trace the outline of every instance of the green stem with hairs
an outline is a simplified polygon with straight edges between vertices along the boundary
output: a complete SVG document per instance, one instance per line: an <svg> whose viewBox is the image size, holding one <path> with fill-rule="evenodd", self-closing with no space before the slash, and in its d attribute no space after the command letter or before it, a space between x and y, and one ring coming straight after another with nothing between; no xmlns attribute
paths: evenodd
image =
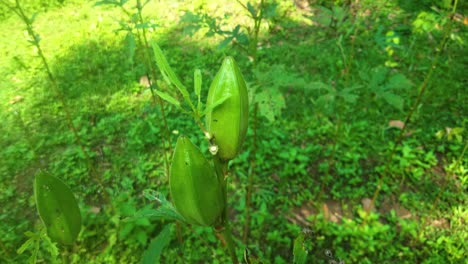
<svg viewBox="0 0 468 264"><path fill-rule="evenodd" d="M153 99L156 98L157 102L160 107L161 114L163 122L165 133L163 133L165 138L165 142L168 146L169 149L171 145L170 135L170 131L168 125L164 108L164 102L160 97L155 95L154 90L154 84L150 80L150 88L152 95ZM148 50L149 48L149 44L145 28L141 29L143 41L143 47L145 56L145 62L147 68L151 74L151 79L156 81L157 77L156 71L150 60L151 56ZM141 3L141 0L137 0L138 19L140 23L144 23L142 12L143 7ZM164 148L163 155L164 153L164 160L165 164L166 174L169 175L169 161L167 152L167 148Z"/></svg>
<svg viewBox="0 0 468 264"><path fill-rule="evenodd" d="M227 202L227 190L228 168L228 161L224 161L219 159L218 155L214 155L213 162L214 166L218 179L222 183L221 185L223 189L224 199L224 206L223 217L221 221L220 225L215 227L215 231L219 236L222 243L226 246L232 261L235 264L239 263L236 256L235 247L235 243L233 239L229 222L228 212L227 207L228 203Z"/></svg>

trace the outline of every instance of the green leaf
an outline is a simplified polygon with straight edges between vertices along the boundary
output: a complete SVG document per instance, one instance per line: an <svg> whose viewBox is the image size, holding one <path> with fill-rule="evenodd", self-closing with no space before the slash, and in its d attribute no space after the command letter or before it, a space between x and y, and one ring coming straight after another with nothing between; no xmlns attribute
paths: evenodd
<svg viewBox="0 0 468 264"><path fill-rule="evenodd" d="M391 105L401 111L403 111L404 99L400 96L389 92L385 92L380 95L380 96Z"/></svg>
<svg viewBox="0 0 468 264"><path fill-rule="evenodd" d="M293 252L294 260L293 258L293 263L296 264L302 264L306 263L308 253L307 252L304 247L303 242L304 244L304 235L302 232L294 241Z"/></svg>
<svg viewBox="0 0 468 264"><path fill-rule="evenodd" d="M70 188L63 182L59 179L44 172L39 172L35 177L34 186L34 190L36 205L40 216L46 228L48 236L54 241L61 244L70 245L74 243L81 229L81 214L76 200Z"/></svg>
<svg viewBox="0 0 468 264"><path fill-rule="evenodd" d="M21 254L27 249L35 242L35 238L32 237L30 238L21 245L20 248L17 249L17 254Z"/></svg>
<svg viewBox="0 0 468 264"><path fill-rule="evenodd" d="M159 25L154 23L148 22L143 22L145 23L140 23L135 25L135 28L138 29L154 29Z"/></svg>
<svg viewBox="0 0 468 264"><path fill-rule="evenodd" d="M160 200L159 196L165 197L160 194L160 193L154 190L149 189L145 189L144 191L143 189L143 196L147 199L151 201L156 201L160 202Z"/></svg>
<svg viewBox="0 0 468 264"><path fill-rule="evenodd" d="M150 264L159 263L159 259L161 254L163 250L169 243L171 239L171 234L172 224L167 224L163 229L156 238L153 239L147 249L143 254L141 262L143 264Z"/></svg>
<svg viewBox="0 0 468 264"><path fill-rule="evenodd" d="M155 90L156 94L164 100L171 104L175 105L175 106L180 108L180 102L176 99L170 95L164 92L157 90Z"/></svg>
<svg viewBox="0 0 468 264"><path fill-rule="evenodd" d="M200 69L196 69L194 73L194 87L195 93L197 97L198 102L197 103L197 110L199 113L201 106L201 93L202 81L202 77Z"/></svg>
<svg viewBox="0 0 468 264"><path fill-rule="evenodd" d="M48 251L53 258L54 259L56 260L59 255L59 251L55 243L53 243L51 239L48 236L44 235L43 239L46 245L45 249Z"/></svg>
<svg viewBox="0 0 468 264"><path fill-rule="evenodd" d="M219 106L223 103L229 98L233 95L230 94L227 94L225 95L217 101L213 103L213 104L206 108L204 110L201 115L202 116L203 116L207 113L211 111L215 108Z"/></svg>
<svg viewBox="0 0 468 264"><path fill-rule="evenodd" d="M353 104L357 101L358 97L358 95L353 93L355 92L354 91L360 88L360 86L352 86L354 87L349 87L344 89L339 92L339 96L341 96L347 104L348 103Z"/></svg>
<svg viewBox="0 0 468 264"><path fill-rule="evenodd" d="M216 48L220 50L221 50L225 48L234 38L233 36L228 36L230 37L227 37L219 43L218 47Z"/></svg>
<svg viewBox="0 0 468 264"><path fill-rule="evenodd" d="M32 24L34 23L36 18L38 14L37 12L35 13L31 16L31 19L30 17L28 21L31 25Z"/></svg>
<svg viewBox="0 0 468 264"><path fill-rule="evenodd" d="M195 110L194 106L192 103L188 92L186 88L181 82L167 61L162 51L157 43L153 41L151 44L152 44L153 49L156 61L158 66L162 73L166 75L167 76L167 80L165 81L169 81L169 84L174 84L179 91L182 95L187 104L189 104L189 105L194 112Z"/></svg>
<svg viewBox="0 0 468 264"><path fill-rule="evenodd" d="M127 44L126 46L128 54L127 57L129 63L133 65L135 52L136 50L136 46L135 37L132 32L128 32L126 36L125 40Z"/></svg>
<svg viewBox="0 0 468 264"><path fill-rule="evenodd" d="M244 33L238 33L240 34L236 34L235 37L236 40L239 44L247 46L249 43L249 39L248 35L247 35Z"/></svg>
<svg viewBox="0 0 468 264"><path fill-rule="evenodd" d="M183 222L185 222L185 219L181 216L178 213L172 205L170 206L161 206L156 209L151 209L149 208L138 211L136 213L133 217L125 219L127 220L125 221L132 221L136 219L137 218L149 218L157 220L175 220Z"/></svg>
<svg viewBox="0 0 468 264"><path fill-rule="evenodd" d="M257 17L257 13L255 9L249 1L247 4L247 9L253 19L255 19Z"/></svg>
<svg viewBox="0 0 468 264"><path fill-rule="evenodd" d="M111 5L120 6L120 3L118 1L114 0L105 0L101 1L97 1L94 5L94 6L107 5Z"/></svg>
<svg viewBox="0 0 468 264"><path fill-rule="evenodd" d="M387 89L391 90L392 89L405 89L410 88L412 84L411 83L406 77L405 75L401 74L395 74L389 78L386 88Z"/></svg>
<svg viewBox="0 0 468 264"><path fill-rule="evenodd" d="M194 86L195 94L198 96L196 97L200 97L201 94L202 78L200 69L196 69L194 73Z"/></svg>
<svg viewBox="0 0 468 264"><path fill-rule="evenodd" d="M276 90L262 90L255 96L255 100L258 104L260 116L261 115L265 117L271 122L275 121L281 114L281 110L286 107L285 102L283 95L279 91L275 89Z"/></svg>
<svg viewBox="0 0 468 264"><path fill-rule="evenodd" d="M157 201L161 205L155 209L146 207L139 210L135 213L133 217L128 218L124 221L135 221L142 218L150 218L160 220L175 220L185 222L185 219L177 212L172 204L161 194L153 190L144 190L143 195L148 199L152 201Z"/></svg>
<svg viewBox="0 0 468 264"><path fill-rule="evenodd" d="M375 91L381 89L382 86L387 77L389 71L388 68L381 66L383 67L378 67L372 70L373 71L370 82L370 87Z"/></svg>
<svg viewBox="0 0 468 264"><path fill-rule="evenodd" d="M275 2L270 2L272 3L267 3L265 7L263 9L263 17L267 19L271 19L272 18L277 17L277 9L279 4Z"/></svg>

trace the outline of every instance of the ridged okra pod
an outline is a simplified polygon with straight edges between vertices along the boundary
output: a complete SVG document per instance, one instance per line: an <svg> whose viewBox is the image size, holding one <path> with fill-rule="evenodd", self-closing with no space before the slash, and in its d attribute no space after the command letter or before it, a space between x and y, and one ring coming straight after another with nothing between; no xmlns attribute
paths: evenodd
<svg viewBox="0 0 468 264"><path fill-rule="evenodd" d="M220 69L216 75L209 89L207 103L207 108L213 105L221 99L227 97L225 101L208 112L206 118L206 126L208 131L213 138L218 148L218 155L221 160L228 161L236 157L240 151L246 135L248 124L248 96L246 84L238 66L232 57L226 57Z"/></svg>
<svg viewBox="0 0 468 264"><path fill-rule="evenodd" d="M218 178L213 168L198 148L185 136L180 136L177 141L172 162L169 181L171 196L176 209L185 219L188 223L206 226L216 225L222 221L222 214L224 207L224 192L221 181Z"/></svg>

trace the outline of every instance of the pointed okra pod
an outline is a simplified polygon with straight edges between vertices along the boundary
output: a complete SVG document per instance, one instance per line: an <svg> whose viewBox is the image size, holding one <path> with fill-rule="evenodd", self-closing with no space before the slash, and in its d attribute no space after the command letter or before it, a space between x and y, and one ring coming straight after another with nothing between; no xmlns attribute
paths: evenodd
<svg viewBox="0 0 468 264"><path fill-rule="evenodd" d="M199 149L185 136L180 136L177 141L170 170L169 181L171 196L176 209L185 219L188 223L206 226L211 226L220 223L224 206L224 198L222 185L215 172Z"/></svg>
<svg viewBox="0 0 468 264"><path fill-rule="evenodd" d="M210 87L207 102L207 108L215 104L221 99L227 97L227 99L207 113L206 118L206 123L207 129L218 147L218 155L221 160L228 161L236 157L240 151L246 135L248 124L248 96L246 84L238 66L232 57L226 57L220 69L216 75Z"/></svg>

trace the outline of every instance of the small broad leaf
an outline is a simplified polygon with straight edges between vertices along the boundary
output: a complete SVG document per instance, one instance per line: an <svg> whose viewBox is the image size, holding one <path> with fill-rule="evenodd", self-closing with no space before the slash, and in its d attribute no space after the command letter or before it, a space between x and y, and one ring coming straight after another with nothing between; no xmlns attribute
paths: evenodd
<svg viewBox="0 0 468 264"><path fill-rule="evenodd" d="M267 3L265 7L264 8L263 13L263 17L269 19L273 18L277 16L277 9L279 4L275 2L270 2L272 3Z"/></svg>
<svg viewBox="0 0 468 264"><path fill-rule="evenodd" d="M126 221L135 221L142 218L148 218L164 220L175 220L185 222L185 220L175 209L171 202L166 199L163 194L161 194L156 191L147 189L143 191L143 195L148 199L152 201L156 201L160 204L158 208L154 209L153 208L145 207L139 210L131 217L126 219Z"/></svg>
<svg viewBox="0 0 468 264"><path fill-rule="evenodd" d="M352 104L356 102L358 98L358 95L353 92L361 87L359 86L353 86L344 89L339 92L339 96L341 96L344 100L347 104L348 103Z"/></svg>
<svg viewBox="0 0 468 264"><path fill-rule="evenodd" d="M240 28L240 25L237 25L232 32L232 35L236 36L239 32Z"/></svg>
<svg viewBox="0 0 468 264"><path fill-rule="evenodd" d="M247 45L249 44L249 40L248 35L247 35L243 33L240 33L235 35L235 38L238 43L242 45Z"/></svg>
<svg viewBox="0 0 468 264"><path fill-rule="evenodd" d="M176 99L170 95L164 92L157 90L155 90L156 94L164 100L171 104L175 105L175 106L180 108L180 102Z"/></svg>
<svg viewBox="0 0 468 264"><path fill-rule="evenodd" d="M324 109L328 109L333 108L336 97L334 94L330 93L319 96L316 100L312 100L312 101L316 106L317 107Z"/></svg>
<svg viewBox="0 0 468 264"><path fill-rule="evenodd" d="M333 14L332 10L322 6L318 6L318 13L317 15L313 17L313 21L322 26L329 26L333 20Z"/></svg>
<svg viewBox="0 0 468 264"><path fill-rule="evenodd" d="M383 84L387 77L389 71L388 68L384 67L378 67L374 69L373 70L373 71L370 82L370 89L371 87L374 91L379 90L380 90Z"/></svg>
<svg viewBox="0 0 468 264"><path fill-rule="evenodd" d="M353 104L357 101L358 97L357 95L347 94L341 94L341 96L347 104L348 103Z"/></svg>
<svg viewBox="0 0 468 264"><path fill-rule="evenodd" d="M271 122L275 121L281 114L281 110L286 107L285 102L283 95L279 91L275 89L276 90L262 90L255 96L255 100L258 104L260 116L261 115L265 117Z"/></svg>
<svg viewBox="0 0 468 264"><path fill-rule="evenodd" d="M390 77L386 86L386 89L406 89L411 87L411 82L407 79L405 75L401 74L396 74Z"/></svg>
<svg viewBox="0 0 468 264"><path fill-rule="evenodd" d="M172 204L168 204L162 205L155 209L149 208L144 208L136 212L134 216L125 219L125 221L134 221L140 218L149 218L157 220L175 220L183 222L185 222L185 220L175 209Z"/></svg>
<svg viewBox="0 0 468 264"><path fill-rule="evenodd" d="M163 229L158 235L157 237L152 240L150 244L146 250L143 254L141 262L143 264L150 264L159 263L159 259L161 254L163 250L169 243L171 239L171 236L172 224L167 224Z"/></svg>
<svg viewBox="0 0 468 264"><path fill-rule="evenodd" d="M388 103L394 107L401 111L403 111L403 109L404 99L400 96L389 92L385 92L380 95L380 97L381 97Z"/></svg>
<svg viewBox="0 0 468 264"><path fill-rule="evenodd" d="M219 44L217 48L220 50L224 49L234 38L233 36L228 36L230 37L227 37L219 43Z"/></svg>
<svg viewBox="0 0 468 264"><path fill-rule="evenodd" d="M257 16L257 14L255 13L257 13L255 9L249 1L247 4L247 9L251 16L251 17L255 19Z"/></svg>

